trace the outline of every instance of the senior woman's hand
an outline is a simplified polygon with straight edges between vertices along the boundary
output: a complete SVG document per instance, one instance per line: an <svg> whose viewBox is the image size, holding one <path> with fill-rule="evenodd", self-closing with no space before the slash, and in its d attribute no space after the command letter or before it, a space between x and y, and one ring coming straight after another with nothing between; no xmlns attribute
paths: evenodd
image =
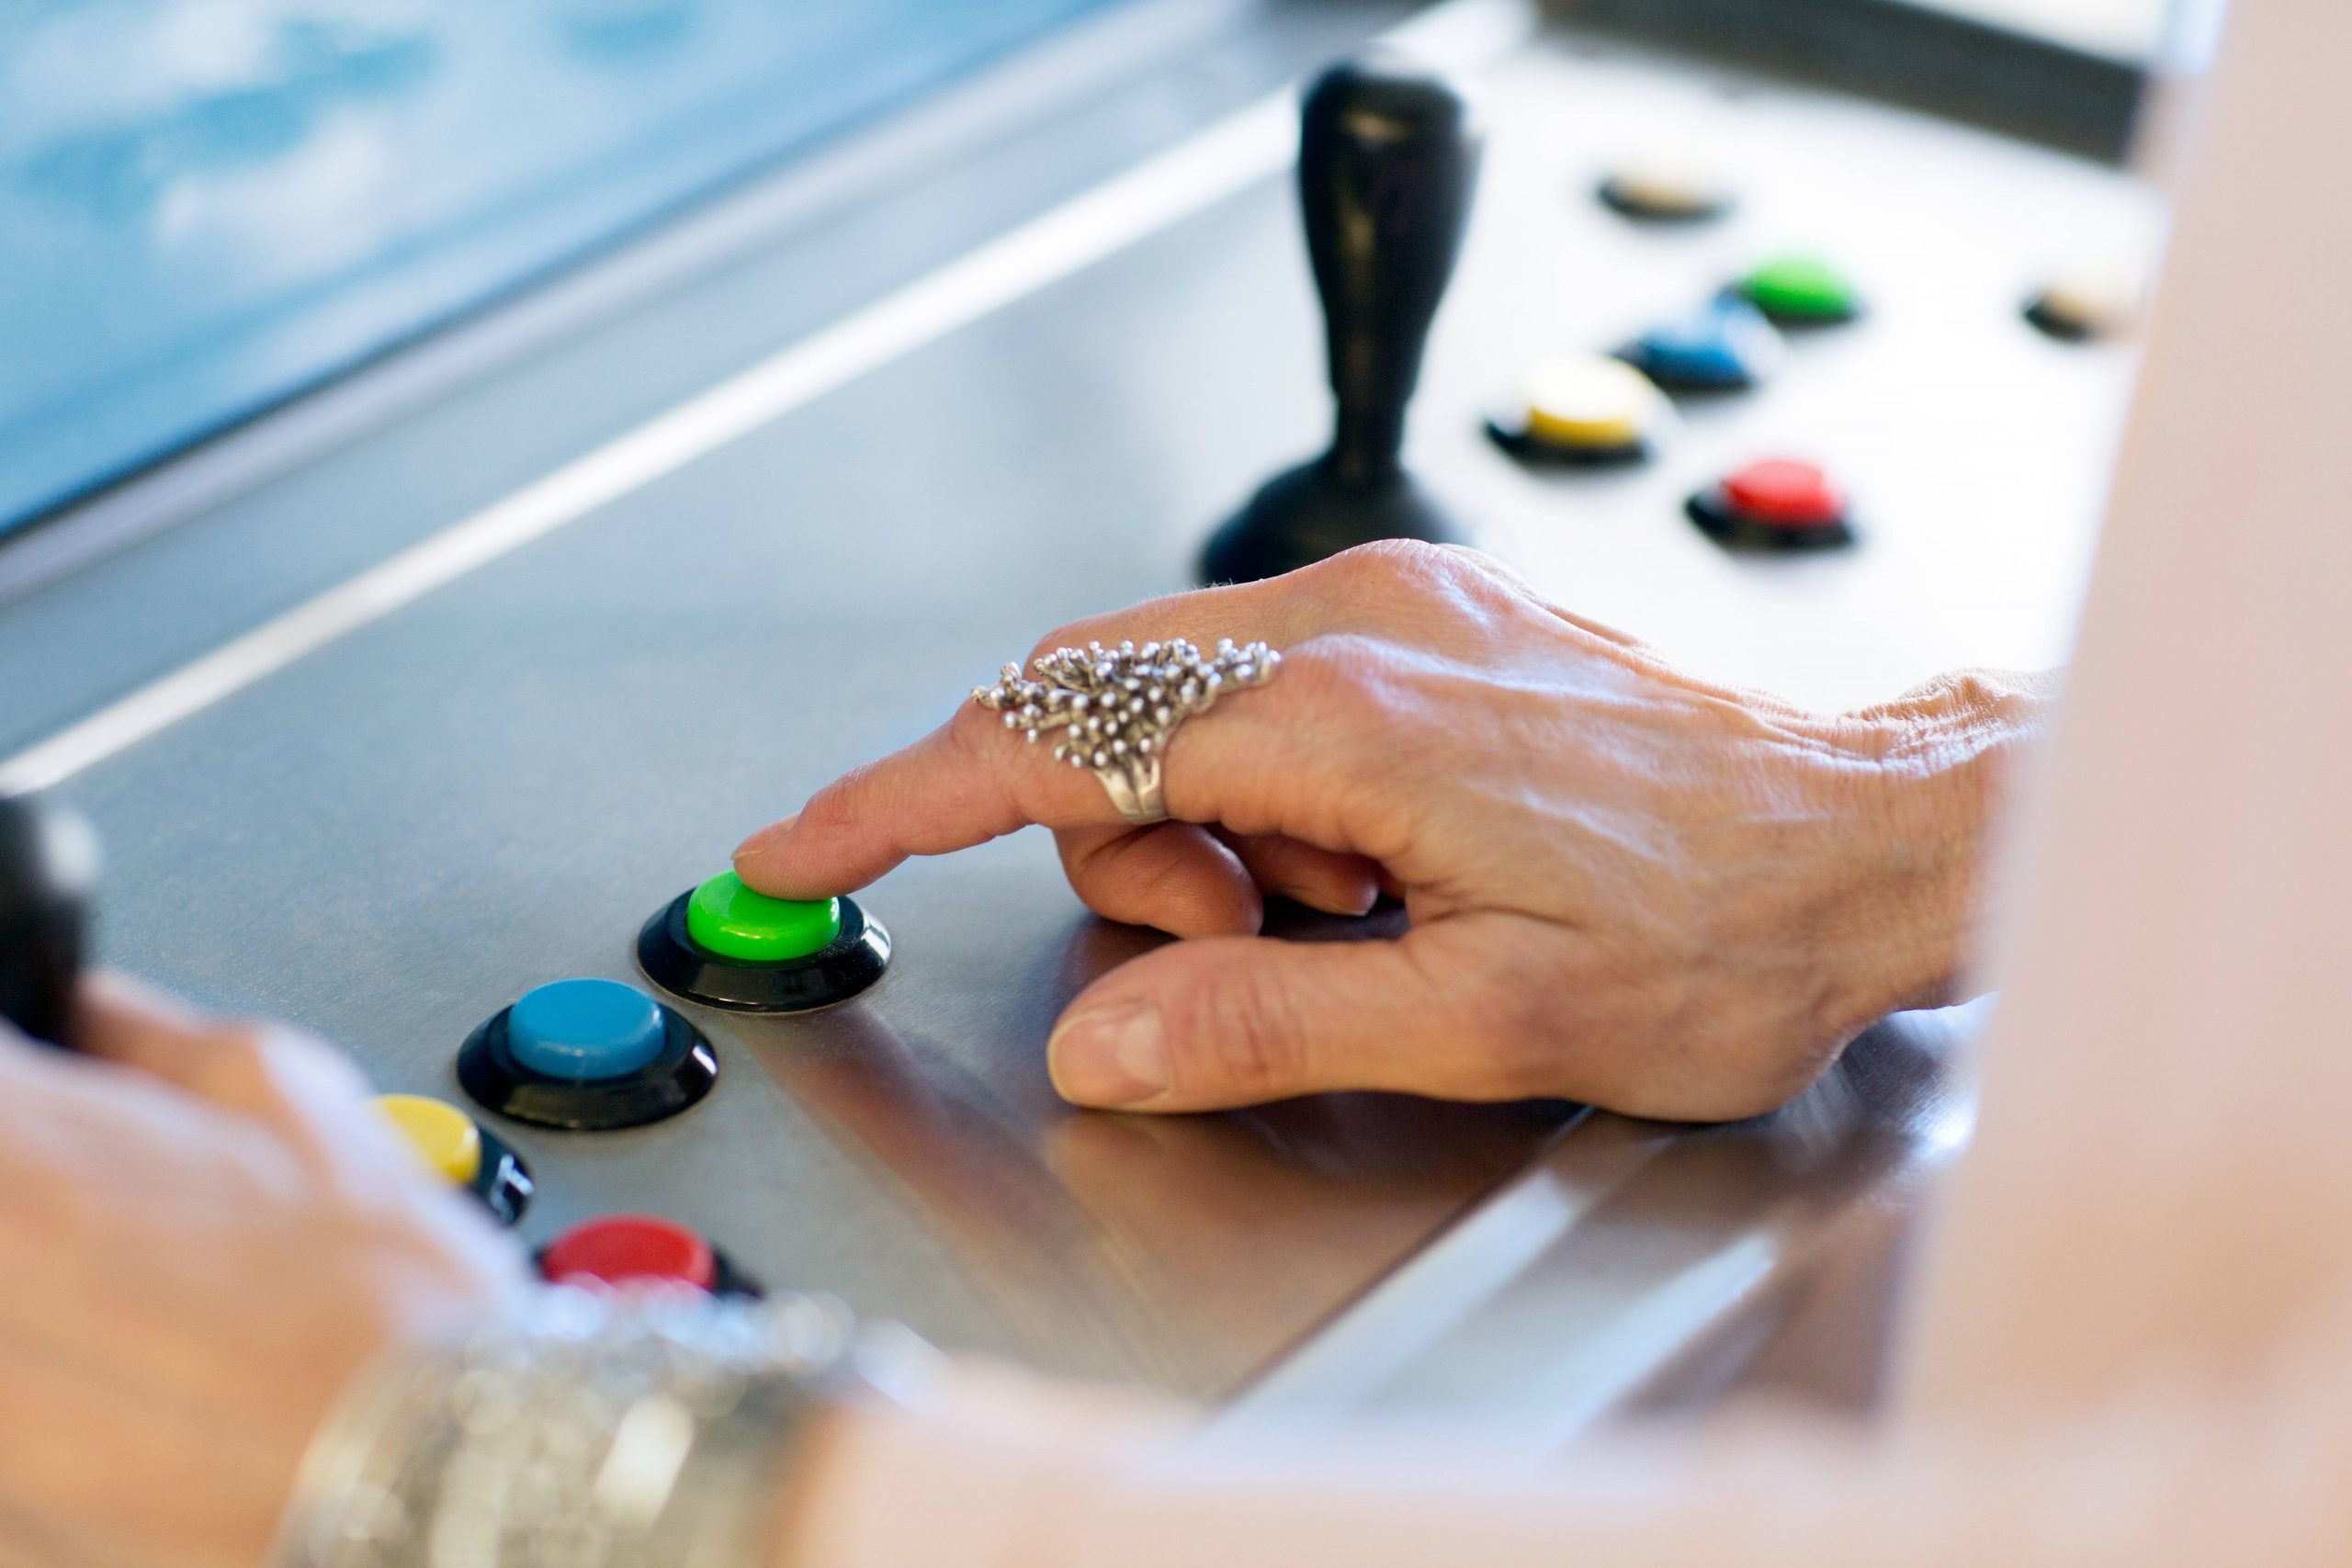
<svg viewBox="0 0 2352 1568"><path fill-rule="evenodd" d="M1722 1120L1771 1110L1808 1085L1857 1032L1888 1010L1951 998L1973 909L1983 829L2008 753L2034 729L2045 700L2027 680L1981 674L1948 677L1884 707L1834 716L1691 678L1628 637L1551 605L1494 560L1465 548L1370 546L1274 581L1174 596L1053 632L1037 650L1099 640L1263 638L1284 653L1278 677L1182 725L1164 757L1167 824L1128 828L1090 773L1057 765L972 704L912 748L847 775L738 849L737 870L751 886L782 897L854 891L911 855L950 852L1035 823L1055 829L1073 888L1099 914L1189 937L1103 976L1070 1005L1048 1043L1056 1085L1080 1103L1166 1111L1227 1106L1328 1089L1387 1089L1469 1100L1561 1095L1647 1116ZM1256 935L1269 891L1336 913L1363 914L1385 887L1403 897L1411 929L1396 941L1287 944Z"/></svg>
<svg viewBox="0 0 2352 1568"><path fill-rule="evenodd" d="M34 1046L0 1025L0 1562L243 1568L263 1562L309 1437L357 1367L397 1339L464 1328L492 1314L526 1283L521 1253L444 1184L429 1179L374 1114L351 1064L315 1041L281 1027L205 1019L115 980L85 985L76 1056Z"/></svg>

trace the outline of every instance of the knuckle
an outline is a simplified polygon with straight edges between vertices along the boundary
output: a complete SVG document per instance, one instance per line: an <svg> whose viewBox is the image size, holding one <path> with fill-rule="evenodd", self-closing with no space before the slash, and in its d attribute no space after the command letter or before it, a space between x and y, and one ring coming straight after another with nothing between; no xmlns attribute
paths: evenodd
<svg viewBox="0 0 2352 1568"><path fill-rule="evenodd" d="M1125 835L1101 831L1080 831L1065 830L1055 833L1057 849L1069 884L1093 908L1093 899L1104 886L1126 841Z"/></svg>
<svg viewBox="0 0 2352 1568"><path fill-rule="evenodd" d="M967 702L946 726L945 739L956 762L963 765L983 764L990 758L994 743L1001 741L1007 728L1002 715ZM872 777L872 763L854 770L829 789L826 794L856 789L866 785Z"/></svg>
<svg viewBox="0 0 2352 1568"><path fill-rule="evenodd" d="M1296 1093L1306 1082L1308 1069L1306 1037L1297 1009L1288 992L1254 970L1238 968L1204 991L1185 1023L1191 1049L1179 1053L1179 1061L1189 1059L1212 1082L1204 1086L1249 1101Z"/></svg>
<svg viewBox="0 0 2352 1568"><path fill-rule="evenodd" d="M1396 583L1416 585L1452 570L1455 554L1442 547L1418 540L1393 539L1375 541L1357 546L1331 558L1326 565L1329 574L1354 583L1376 586Z"/></svg>
<svg viewBox="0 0 2352 1568"><path fill-rule="evenodd" d="M1323 564L1335 569L1329 581L1329 596L1344 620L1384 631L1408 647L1462 650L1492 649L1524 637L1532 616L1552 617L1548 603L1507 566L1470 547L1407 541L1388 541L1355 548Z"/></svg>
<svg viewBox="0 0 2352 1568"><path fill-rule="evenodd" d="M1413 602L1519 592L1522 583L1516 574L1487 553L1466 546L1435 544L1415 540L1385 540L1356 547L1323 563L1331 577L1352 593L1369 593L1391 601Z"/></svg>

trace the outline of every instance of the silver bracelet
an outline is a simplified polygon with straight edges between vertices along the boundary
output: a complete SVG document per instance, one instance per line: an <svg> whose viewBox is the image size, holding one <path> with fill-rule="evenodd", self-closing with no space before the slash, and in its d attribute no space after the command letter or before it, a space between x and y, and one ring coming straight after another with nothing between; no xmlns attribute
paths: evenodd
<svg viewBox="0 0 2352 1568"><path fill-rule="evenodd" d="M313 1440L281 1532L277 1568L745 1568L767 1560L777 1490L808 1417L854 1385L886 1386L929 1350L903 1330L860 1331L845 1306L823 1297L790 1296L757 1303L715 1301L699 1293L618 1294L558 1287L535 1291L523 1311L460 1345L403 1351L361 1379Z"/></svg>

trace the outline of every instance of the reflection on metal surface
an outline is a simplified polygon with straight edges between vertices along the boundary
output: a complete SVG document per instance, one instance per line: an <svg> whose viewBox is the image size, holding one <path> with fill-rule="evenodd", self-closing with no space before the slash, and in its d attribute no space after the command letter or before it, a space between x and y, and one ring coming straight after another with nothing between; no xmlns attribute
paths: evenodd
<svg viewBox="0 0 2352 1568"><path fill-rule="evenodd" d="M1537 1447L1554 1445L1598 1417L1636 1403L1729 1338L1739 1341L1713 1382L1736 1381L1818 1276L1851 1266L1854 1244L1883 1249L1899 1236L1933 1175L1960 1150L1974 1099L1956 1055L1981 1007L1892 1018L1865 1034L1815 1088L1776 1115L1723 1127L1679 1129L1603 1115L1589 1117L1469 1220L1437 1242L1251 1391L1228 1419L1292 1421L1371 1411L1474 1410L1489 1431ZM1823 1385L1868 1377L1883 1347L1848 1337L1831 1348L1840 1366L1811 1369ZM1862 1314L1873 1336L1883 1331L1883 1314Z"/></svg>
<svg viewBox="0 0 2352 1568"><path fill-rule="evenodd" d="M1169 1118L1072 1111L1042 1087L1042 1062L991 1082L898 1034L874 1012L852 1005L822 1015L785 1040L750 1043L764 1069L831 1135L855 1153L946 1245L966 1281L1035 1360L1071 1371L1129 1376L1207 1395L1229 1392L1413 1252L1427 1237L1503 1180L1575 1112L1554 1102L1476 1108L1370 1094L1322 1096L1229 1114ZM1071 931L1048 1006L1158 939L1137 931L1085 919ZM1293 912L1286 934L1306 940L1338 936L1345 923Z"/></svg>

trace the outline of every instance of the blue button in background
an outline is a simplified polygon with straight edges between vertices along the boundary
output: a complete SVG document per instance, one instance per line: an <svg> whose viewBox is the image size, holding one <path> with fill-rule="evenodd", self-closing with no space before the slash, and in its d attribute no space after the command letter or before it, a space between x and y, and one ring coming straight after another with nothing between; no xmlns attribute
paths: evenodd
<svg viewBox="0 0 2352 1568"><path fill-rule="evenodd" d="M1621 355L1660 386L1671 390L1734 390L1749 387L1765 378L1776 362L1781 347L1778 333L1753 305L1734 297L1716 299L1688 316L1653 327Z"/></svg>
<svg viewBox="0 0 2352 1568"><path fill-rule="evenodd" d="M529 992L513 1005L507 1020L507 1043L515 1061L537 1074L575 1082L610 1080L639 1072L661 1054L666 1035L661 1007L647 994L628 985L602 978L576 978L549 983Z"/></svg>

